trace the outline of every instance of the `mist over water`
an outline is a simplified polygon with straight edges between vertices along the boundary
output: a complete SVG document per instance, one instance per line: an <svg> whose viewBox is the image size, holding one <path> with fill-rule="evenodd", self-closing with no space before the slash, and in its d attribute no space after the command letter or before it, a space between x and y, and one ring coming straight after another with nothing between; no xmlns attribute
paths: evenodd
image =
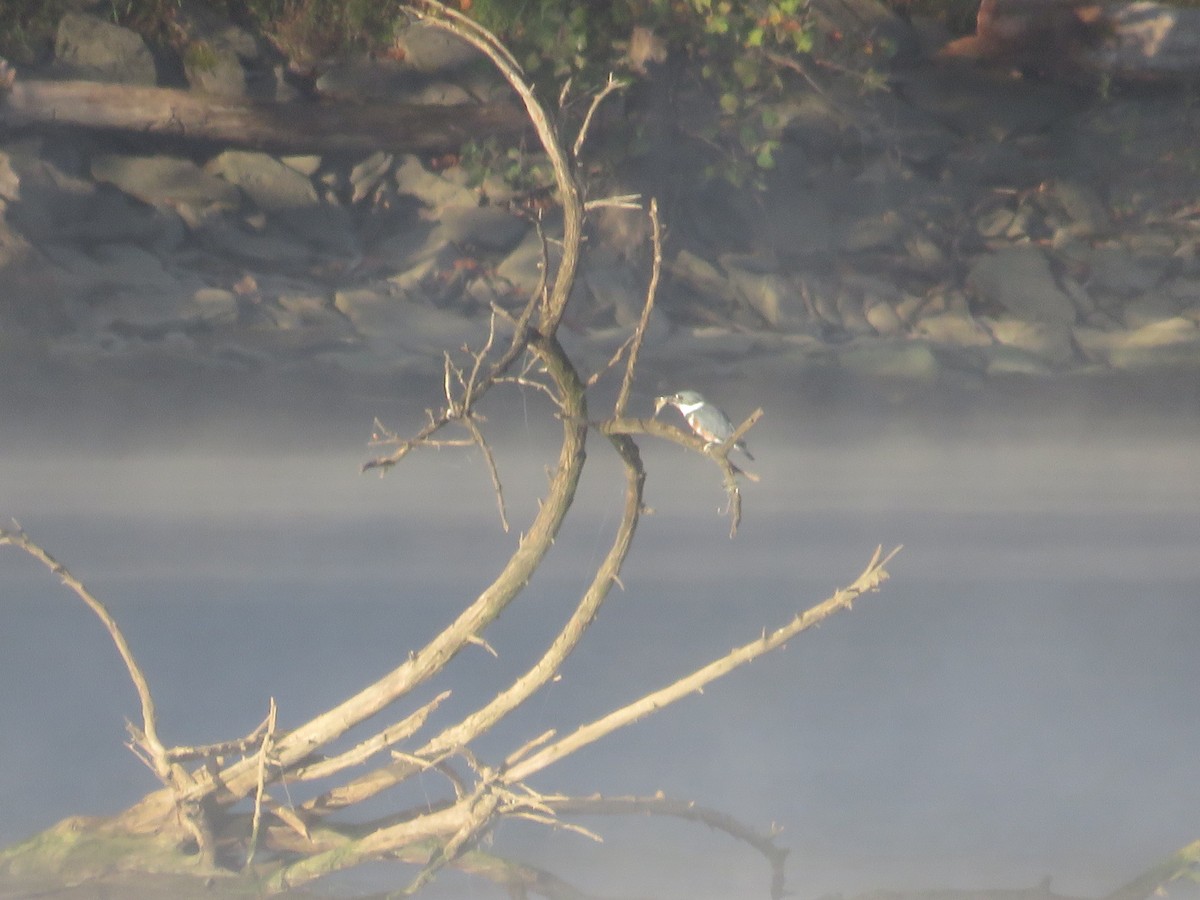
<svg viewBox="0 0 1200 900"><path fill-rule="evenodd" d="M566 731L743 644L854 579L877 546L905 545L882 592L691 698L539 774L534 787L580 793L666 793L721 810L764 830L776 823L789 853L789 888L802 897L883 889L1031 887L1049 875L1058 894L1103 895L1200 834L1196 749L1200 744L1200 479L1196 464L1198 391L1172 385L1162 406L1126 404L1116 395L842 396L818 405L804 391L740 381L703 387L737 419L762 403L768 414L749 437L761 482L745 486L742 530L731 542L717 470L674 447L643 441L649 506L622 579L561 678L479 747L493 761L550 726ZM472 600L512 551L558 450L539 398L511 393L491 408L492 432L515 531L501 532L487 475L475 450L418 453L383 480L358 474L374 411L390 425L419 427L425 397L413 393L289 408L207 408L174 415L150 404L122 421L115 402L94 432L54 417L22 423L0 466L0 515L13 516L111 607L148 674L169 743L224 740L252 730L274 696L286 729L386 672ZM136 715L135 696L99 623L40 566L10 550L0 556L0 844L19 839L68 815L115 812L153 788L153 777L122 747L124 718ZM599 894L699 898L767 896L769 872L753 851L701 826L640 819L586 819L606 844L522 824L502 824L493 845ZM574 515L529 590L486 634L500 659L469 649L451 667L453 695L434 724L449 722L491 696L549 642L608 546L621 506L619 471L605 442L595 434ZM448 874L430 896L503 897L488 885ZM438 795L445 786L431 777L379 808ZM378 887L378 869L346 883Z"/></svg>

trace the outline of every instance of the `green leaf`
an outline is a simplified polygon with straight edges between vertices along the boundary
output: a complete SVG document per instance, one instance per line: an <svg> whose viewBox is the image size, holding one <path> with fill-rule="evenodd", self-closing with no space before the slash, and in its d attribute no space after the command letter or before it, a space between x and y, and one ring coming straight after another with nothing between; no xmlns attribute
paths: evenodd
<svg viewBox="0 0 1200 900"><path fill-rule="evenodd" d="M738 96L731 92L726 92L720 96L719 104L722 111L726 114L732 115L738 111L740 104Z"/></svg>
<svg viewBox="0 0 1200 900"><path fill-rule="evenodd" d="M767 170L775 168L774 152L779 148L779 141L765 141L760 148L755 159L757 165L759 169Z"/></svg>

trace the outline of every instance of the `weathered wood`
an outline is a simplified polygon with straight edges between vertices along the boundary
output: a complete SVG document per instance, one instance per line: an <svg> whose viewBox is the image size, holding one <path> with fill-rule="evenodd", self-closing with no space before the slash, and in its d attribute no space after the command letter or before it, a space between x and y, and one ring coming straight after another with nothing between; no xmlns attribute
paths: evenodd
<svg viewBox="0 0 1200 900"><path fill-rule="evenodd" d="M57 125L124 132L282 152L369 152L379 149L418 152L453 150L472 138L489 135L513 139L529 127L519 106L507 103L451 106L435 106L386 102L363 103L320 101L268 102L222 97L186 90L78 81L17 80L7 91L0 91L0 128Z"/></svg>

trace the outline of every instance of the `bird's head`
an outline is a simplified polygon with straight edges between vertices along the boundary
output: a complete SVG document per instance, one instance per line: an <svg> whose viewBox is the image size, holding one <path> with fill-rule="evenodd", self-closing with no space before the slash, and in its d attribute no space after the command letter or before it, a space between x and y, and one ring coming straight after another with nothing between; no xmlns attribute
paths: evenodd
<svg viewBox="0 0 1200 900"><path fill-rule="evenodd" d="M687 407L694 407L705 403L704 398L698 392L690 390L684 390L671 395L660 396L655 399L655 415L666 405L672 405L678 408Z"/></svg>

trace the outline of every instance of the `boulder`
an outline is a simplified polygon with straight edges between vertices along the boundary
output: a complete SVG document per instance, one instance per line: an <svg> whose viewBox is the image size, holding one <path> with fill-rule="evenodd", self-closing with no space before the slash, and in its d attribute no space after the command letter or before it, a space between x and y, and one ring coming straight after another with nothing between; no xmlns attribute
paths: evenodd
<svg viewBox="0 0 1200 900"><path fill-rule="evenodd" d="M156 68L152 54L142 38L134 32L99 17L77 12L68 12L60 20L55 43L55 67L63 75L73 78L115 83L154 85L157 79Z"/></svg>

